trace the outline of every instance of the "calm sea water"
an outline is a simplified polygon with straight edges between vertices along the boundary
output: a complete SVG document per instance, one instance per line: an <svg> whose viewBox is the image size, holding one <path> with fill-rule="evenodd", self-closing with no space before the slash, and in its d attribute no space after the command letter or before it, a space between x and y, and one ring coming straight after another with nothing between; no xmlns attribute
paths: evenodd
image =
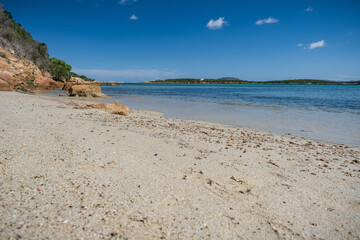
<svg viewBox="0 0 360 240"><path fill-rule="evenodd" d="M208 84L194 85L172 84L124 84L120 86L102 87L103 93L114 96L111 100L104 100L110 102L114 99L133 108L139 108L163 112L168 117L208 121L282 133L287 133L330 142L354 145L360 145L360 85L231 85L214 85Z"/></svg>
<svg viewBox="0 0 360 240"><path fill-rule="evenodd" d="M175 84L123 84L122 86L112 87L103 87L103 93L118 96L138 96L164 98L179 100L202 102L210 102L220 104L237 105L259 107L289 108L295 108L307 110L338 112L347 112L356 114L360 114L360 85L264 85L242 85L232 84L220 85L208 84L197 85Z"/></svg>

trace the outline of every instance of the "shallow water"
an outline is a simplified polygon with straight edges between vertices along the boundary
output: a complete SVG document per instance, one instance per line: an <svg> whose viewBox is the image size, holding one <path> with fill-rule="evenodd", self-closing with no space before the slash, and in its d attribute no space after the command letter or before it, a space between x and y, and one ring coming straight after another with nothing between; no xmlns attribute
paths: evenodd
<svg viewBox="0 0 360 240"><path fill-rule="evenodd" d="M101 87L104 94L112 95L112 99L103 100L109 102L116 100L132 108L138 108L162 112L167 117L207 121L263 130L285 134L289 133L293 135L337 143L355 145L360 145L360 85L231 85L209 85L205 84L199 85L164 84L125 84L121 86Z"/></svg>

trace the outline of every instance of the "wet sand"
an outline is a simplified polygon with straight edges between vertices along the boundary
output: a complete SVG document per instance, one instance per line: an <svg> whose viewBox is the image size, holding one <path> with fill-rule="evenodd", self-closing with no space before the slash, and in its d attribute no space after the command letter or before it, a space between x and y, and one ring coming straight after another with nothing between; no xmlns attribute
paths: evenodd
<svg viewBox="0 0 360 240"><path fill-rule="evenodd" d="M11 92L0 92L0 239L7 239L178 239L360 239L360 148L316 141L242 128L196 121L164 118L161 113L139 110L135 110L128 117L112 115L95 109L73 109L74 106L86 104L84 100L75 100L28 95Z"/></svg>

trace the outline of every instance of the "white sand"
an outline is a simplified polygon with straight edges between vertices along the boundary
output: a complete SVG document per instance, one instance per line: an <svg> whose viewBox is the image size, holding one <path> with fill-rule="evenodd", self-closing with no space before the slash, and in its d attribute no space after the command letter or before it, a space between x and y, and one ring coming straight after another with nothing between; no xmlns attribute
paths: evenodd
<svg viewBox="0 0 360 240"><path fill-rule="evenodd" d="M210 123L163 118L160 113L135 110L129 117L116 116L97 110L86 110L72 109L75 104L83 104L82 100L73 100L27 95L11 92L0 92L0 239L142 239L360 239L360 148L338 145Z"/></svg>

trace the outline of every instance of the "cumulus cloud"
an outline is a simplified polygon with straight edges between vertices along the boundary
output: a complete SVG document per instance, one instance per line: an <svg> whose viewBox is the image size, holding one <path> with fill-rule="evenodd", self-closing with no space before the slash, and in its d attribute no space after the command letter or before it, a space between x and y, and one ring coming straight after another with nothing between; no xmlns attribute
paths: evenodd
<svg viewBox="0 0 360 240"><path fill-rule="evenodd" d="M255 22L256 25L261 25L266 24L275 23L279 22L279 20L275 18L271 17L264 19L260 19Z"/></svg>
<svg viewBox="0 0 360 240"><path fill-rule="evenodd" d="M303 45L304 44L300 43L296 45L299 47L302 47Z"/></svg>
<svg viewBox="0 0 360 240"><path fill-rule="evenodd" d="M129 5L133 3L137 2L137 0L120 0L119 3L119 4L124 5Z"/></svg>
<svg viewBox="0 0 360 240"><path fill-rule="evenodd" d="M133 13L129 19L132 20L137 20L139 18L134 14Z"/></svg>
<svg viewBox="0 0 360 240"><path fill-rule="evenodd" d="M309 12L313 12L314 9L311 7L306 8L304 11Z"/></svg>
<svg viewBox="0 0 360 240"><path fill-rule="evenodd" d="M226 26L226 23L228 22L224 21L224 17L220 17L219 19L215 20L211 19L207 24L207 27L212 30L214 30L221 29L225 24Z"/></svg>
<svg viewBox="0 0 360 240"><path fill-rule="evenodd" d="M326 42L323 40L320 41L311 43L308 48L309 49L313 49L317 48L324 47L326 46Z"/></svg>

